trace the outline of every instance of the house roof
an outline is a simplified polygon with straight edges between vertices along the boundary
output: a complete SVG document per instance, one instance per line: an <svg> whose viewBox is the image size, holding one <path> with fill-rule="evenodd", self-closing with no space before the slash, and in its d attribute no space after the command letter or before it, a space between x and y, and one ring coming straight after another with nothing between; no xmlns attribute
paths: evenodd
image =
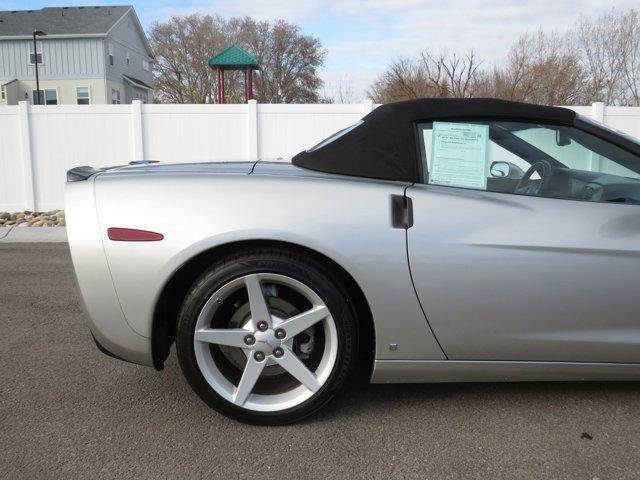
<svg viewBox="0 0 640 480"><path fill-rule="evenodd" d="M149 85L141 80L137 79L137 78L122 74L123 78L123 79L127 81L135 86L139 88L150 90L153 90L153 87Z"/></svg>
<svg viewBox="0 0 640 480"><path fill-rule="evenodd" d="M42 30L48 35L78 35L105 34L133 7L129 6L87 6L85 7L48 7L38 10L24 10L0 11L0 37L15 36L31 36L34 30Z"/></svg>
<svg viewBox="0 0 640 480"><path fill-rule="evenodd" d="M235 44L230 46L221 52L215 55L208 60L208 65L213 68L217 67L229 70L238 69L243 69L242 67L252 66L255 70L259 68L259 64L258 60L243 49Z"/></svg>

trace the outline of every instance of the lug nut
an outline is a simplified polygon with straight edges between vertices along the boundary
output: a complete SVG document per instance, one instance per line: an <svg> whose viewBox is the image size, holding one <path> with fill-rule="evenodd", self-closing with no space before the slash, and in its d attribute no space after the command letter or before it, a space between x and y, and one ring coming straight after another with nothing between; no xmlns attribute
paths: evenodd
<svg viewBox="0 0 640 480"><path fill-rule="evenodd" d="M258 322L257 326L258 330L263 332L267 330L268 330L268 325L266 321L262 320Z"/></svg>
<svg viewBox="0 0 640 480"><path fill-rule="evenodd" d="M250 334L245 336L244 341L246 345L253 345L255 342L255 337L252 335Z"/></svg>
<svg viewBox="0 0 640 480"><path fill-rule="evenodd" d="M279 347L276 347L273 351L273 355L277 358L279 358L283 356L284 355L284 351L283 348Z"/></svg>
<svg viewBox="0 0 640 480"><path fill-rule="evenodd" d="M260 362L264 360L265 359L265 355L263 352L259 351L257 352L255 352L254 356L255 360Z"/></svg>
<svg viewBox="0 0 640 480"><path fill-rule="evenodd" d="M277 339L283 339L286 337L286 333L285 330L280 328L275 331L275 335Z"/></svg>

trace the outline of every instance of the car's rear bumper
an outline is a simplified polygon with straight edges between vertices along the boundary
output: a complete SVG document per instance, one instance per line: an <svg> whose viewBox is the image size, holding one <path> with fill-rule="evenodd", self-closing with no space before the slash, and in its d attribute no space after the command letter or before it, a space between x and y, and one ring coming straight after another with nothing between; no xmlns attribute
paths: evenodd
<svg viewBox="0 0 640 480"><path fill-rule="evenodd" d="M151 350L151 339L138 334L130 327L125 318L113 284L109 267L104 251L96 213L94 191L94 177L84 181L67 183L65 194L65 205L67 224L67 234L72 258L81 296L88 319L89 327L97 343L114 356L127 361L148 366L153 366Z"/></svg>

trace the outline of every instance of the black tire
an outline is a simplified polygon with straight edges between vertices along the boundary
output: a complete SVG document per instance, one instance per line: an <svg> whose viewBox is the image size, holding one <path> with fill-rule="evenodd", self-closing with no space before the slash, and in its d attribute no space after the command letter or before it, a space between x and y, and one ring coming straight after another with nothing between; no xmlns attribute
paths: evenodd
<svg viewBox="0 0 640 480"><path fill-rule="evenodd" d="M208 405L224 415L247 423L269 425L287 424L299 421L315 413L331 400L350 376L358 360L358 328L352 301L346 294L348 290L342 279L329 268L313 258L299 253L282 249L252 249L239 254L226 256L204 272L187 293L179 313L176 331L176 345L179 362L184 375L193 389ZM194 345L194 331L199 314L205 303L216 290L232 280L253 273L274 273L288 276L305 284L318 294L329 309L336 325L338 345L336 362L326 382L313 396L295 407L275 412L260 412L240 407L226 400L211 387L202 374L196 360Z"/></svg>

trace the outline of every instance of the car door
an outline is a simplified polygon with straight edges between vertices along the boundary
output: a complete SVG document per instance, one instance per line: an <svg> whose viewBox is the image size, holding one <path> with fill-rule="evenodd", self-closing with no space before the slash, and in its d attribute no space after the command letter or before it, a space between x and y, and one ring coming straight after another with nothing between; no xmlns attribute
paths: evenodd
<svg viewBox="0 0 640 480"><path fill-rule="evenodd" d="M442 130L437 122L417 125L426 176L424 183L407 188L406 195L412 199L414 224L407 230L410 267L416 291L428 321L449 359L582 362L640 362L640 204L640 159L618 147L574 128L512 122L470 121L444 124ZM540 162L552 165L554 179L547 187L535 166ZM455 124L467 128L466 134L454 131ZM477 172L483 167L486 180Z"/></svg>

